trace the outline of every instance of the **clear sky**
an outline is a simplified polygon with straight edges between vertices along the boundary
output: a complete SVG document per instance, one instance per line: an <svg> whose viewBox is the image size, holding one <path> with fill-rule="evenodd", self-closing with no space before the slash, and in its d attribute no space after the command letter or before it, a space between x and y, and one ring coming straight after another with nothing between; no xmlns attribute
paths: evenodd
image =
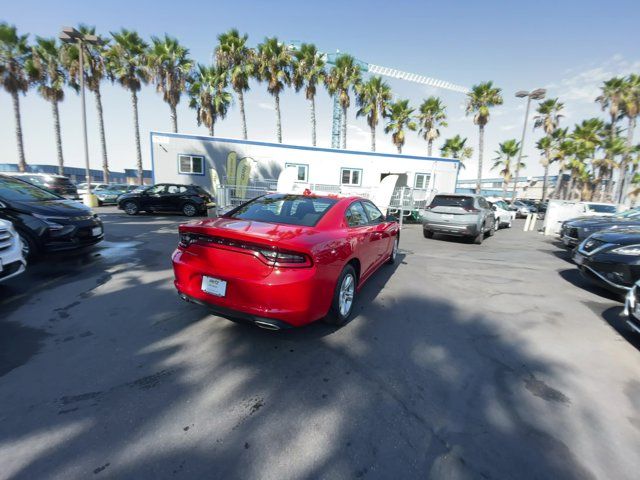
<svg viewBox="0 0 640 480"><path fill-rule="evenodd" d="M167 33L178 38L200 64L210 62L217 35L233 27L249 34L249 43L254 46L268 36L314 43L323 51L345 51L364 61L437 78L467 86L489 79L504 90L505 104L493 110L486 132L484 177L498 175L488 170L499 141L520 137L524 116L524 102L514 97L515 90L543 87L566 104L564 127L588 116L603 115L594 101L601 82L615 75L640 72L640 34L637 24L640 13L638 0L508 1L331 1L163 1L111 0L107 2L23 1L3 2L0 19L16 25L21 33L55 37L63 25L94 24L102 35L123 27L136 30L146 38ZM113 171L136 166L130 97L122 88L104 82L103 97L109 158ZM464 95L389 79L397 98L408 98L416 108L425 96L439 94L448 106L449 124L436 144L438 148L444 138L460 133L476 151L460 178L475 178L477 166L477 128L464 113ZM29 163L56 163L52 116L49 105L32 89L21 99L26 156ZM275 111L265 86L255 82L246 97L249 139L275 141ZM310 142L309 107L302 94L289 90L282 95L283 142L308 146ZM170 131L169 108L150 85L140 94L140 115L144 168L150 168L148 136L150 130ZM71 166L83 166L79 97L69 90L60 109L65 160ZM3 149L1 162L17 163L13 114L9 95L0 91L0 138ZM330 146L331 100L322 89L317 97L318 146ZM350 109L348 121L348 148L369 150L369 132L364 118L355 119L355 108ZM88 92L89 141L92 167L99 168L101 159L94 99ZM206 129L196 125L195 116L184 96L178 110L179 132L206 134ZM533 145L539 134L528 128L525 150L528 175L542 174L538 154ZM238 109L235 102L227 119L215 127L217 136L241 137ZM426 143L410 131L404 153L426 154ZM394 152L394 146L379 126L377 151Z"/></svg>

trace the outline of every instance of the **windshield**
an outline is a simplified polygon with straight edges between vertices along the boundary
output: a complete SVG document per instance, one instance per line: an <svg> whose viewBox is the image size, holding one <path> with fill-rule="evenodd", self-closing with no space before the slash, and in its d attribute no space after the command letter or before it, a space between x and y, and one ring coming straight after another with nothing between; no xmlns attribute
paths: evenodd
<svg viewBox="0 0 640 480"><path fill-rule="evenodd" d="M620 218L633 218L637 216L640 216L640 209L635 208L622 212L618 213L613 217Z"/></svg>
<svg viewBox="0 0 640 480"><path fill-rule="evenodd" d="M309 197L298 195L273 194L260 197L242 205L228 213L225 217L271 223L276 223L307 226L315 226L325 213L336 203L336 199L328 198Z"/></svg>
<svg viewBox="0 0 640 480"><path fill-rule="evenodd" d="M616 213L617 209L615 205L611 205L591 204L587 204L587 210L591 212L600 213L612 213L612 214Z"/></svg>
<svg viewBox="0 0 640 480"><path fill-rule="evenodd" d="M442 195L436 195L432 201L430 206L433 208L442 206L443 207L452 207L473 208L473 198L464 196Z"/></svg>
<svg viewBox="0 0 640 480"><path fill-rule="evenodd" d="M45 190L32 185L29 183L9 177L0 177L0 199L7 201L14 201L29 202L49 200L56 200L62 198Z"/></svg>
<svg viewBox="0 0 640 480"><path fill-rule="evenodd" d="M493 203L498 206L498 207L502 209L507 210L509 209L509 205L507 205L504 201L500 200Z"/></svg>

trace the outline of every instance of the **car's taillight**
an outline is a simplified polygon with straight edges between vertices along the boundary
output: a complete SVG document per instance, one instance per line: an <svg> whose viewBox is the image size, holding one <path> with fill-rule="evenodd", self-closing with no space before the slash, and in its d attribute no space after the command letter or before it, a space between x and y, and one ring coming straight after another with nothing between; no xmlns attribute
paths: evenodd
<svg viewBox="0 0 640 480"><path fill-rule="evenodd" d="M479 212L480 210L475 208L471 208L465 207L465 211L475 213Z"/></svg>
<svg viewBox="0 0 640 480"><path fill-rule="evenodd" d="M191 245L215 246L229 249L254 252L257 258L268 265L285 268L296 268L309 267L313 264L311 260L306 254L282 250L276 247L269 247L248 242L221 237L212 236L183 232L180 236L179 246L183 248L187 248Z"/></svg>

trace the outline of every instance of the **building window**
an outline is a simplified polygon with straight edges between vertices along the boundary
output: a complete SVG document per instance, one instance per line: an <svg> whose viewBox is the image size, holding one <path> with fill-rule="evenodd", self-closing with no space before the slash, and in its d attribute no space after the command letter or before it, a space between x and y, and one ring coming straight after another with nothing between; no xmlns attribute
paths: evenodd
<svg viewBox="0 0 640 480"><path fill-rule="evenodd" d="M361 184L362 169L342 168L341 171L341 185L360 186Z"/></svg>
<svg viewBox="0 0 640 480"><path fill-rule="evenodd" d="M414 179L414 188L417 189L427 189L429 185L430 177L432 175L425 173L416 173Z"/></svg>
<svg viewBox="0 0 640 480"><path fill-rule="evenodd" d="M285 163L285 168L290 167L296 167L297 169L297 181L302 182L308 182L308 165L304 164Z"/></svg>
<svg viewBox="0 0 640 480"><path fill-rule="evenodd" d="M178 168L180 174L195 175L204 175L204 157L195 155L186 155L180 154L178 157Z"/></svg>

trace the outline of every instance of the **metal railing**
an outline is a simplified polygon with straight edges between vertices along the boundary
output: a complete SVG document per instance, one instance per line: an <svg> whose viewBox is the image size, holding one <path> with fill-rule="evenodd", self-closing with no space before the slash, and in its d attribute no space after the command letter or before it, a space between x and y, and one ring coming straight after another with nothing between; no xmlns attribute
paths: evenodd
<svg viewBox="0 0 640 480"><path fill-rule="evenodd" d="M407 187L396 187L393 192L388 206L386 206L387 213L398 217L401 223L410 218L418 221L423 211L437 192L435 189L426 190ZM276 182L257 182L246 186L238 185L217 185L216 190L216 200L218 212L224 212L236 207L254 198L276 191ZM332 194L360 196L364 198L375 199L376 187L356 187L325 184L300 184L298 189L301 194L306 188L313 192Z"/></svg>

